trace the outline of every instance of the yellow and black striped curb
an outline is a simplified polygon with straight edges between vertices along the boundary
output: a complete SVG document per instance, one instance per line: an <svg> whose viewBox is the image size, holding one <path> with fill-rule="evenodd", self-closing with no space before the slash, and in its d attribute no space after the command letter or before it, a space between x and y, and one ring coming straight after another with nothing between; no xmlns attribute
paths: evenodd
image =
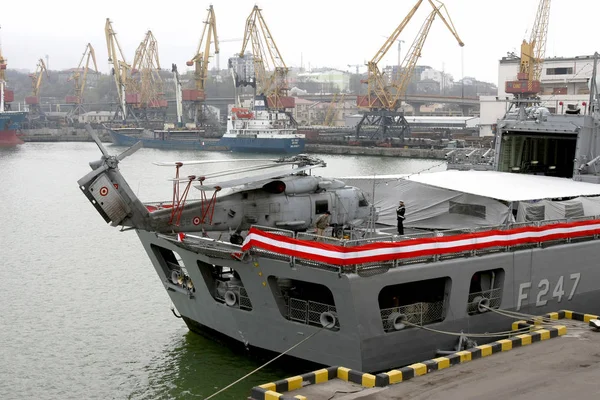
<svg viewBox="0 0 600 400"><path fill-rule="evenodd" d="M268 400L277 399L284 400L301 399L306 399L305 397L300 395L294 396L286 396L280 393L296 390L308 385L322 383L338 377L338 366L333 366L297 376L265 384L252 388L251 393L251 398L254 400Z"/></svg>
<svg viewBox="0 0 600 400"><path fill-rule="evenodd" d="M528 329L530 331L534 331L543 327L543 325L548 319L552 320L569 319L588 323L592 320L596 319L600 319L597 315L581 313L567 310L560 310L562 311L548 313L541 316L538 316L528 320L520 320L512 323L512 331L520 331Z"/></svg>
<svg viewBox="0 0 600 400"><path fill-rule="evenodd" d="M298 395L294 396L281 394L296 390L309 385L323 383L336 378L361 385L368 388L375 387L382 387L401 382L438 370L513 349L566 334L567 328L561 325L543 328L534 325L535 319L530 321L518 321L513 323L512 330L530 328L532 332L521 334L470 349L454 353L450 355L429 360L375 375L339 366L334 366L254 387L251 391L251 400L306 400L306 396ZM586 322L597 317L590 314L581 314L568 311L547 314L543 317L555 319L564 318L578 319Z"/></svg>
<svg viewBox="0 0 600 400"><path fill-rule="evenodd" d="M381 387L405 381L417 376L424 375L433 371L448 368L448 367L509 350L566 334L567 330L565 326L558 325L543 329L539 329L530 333L516 335L510 338L501 340L462 351L457 352L447 356L433 359L384 373L377 374L375 383L377 387ZM527 327L531 326L527 323Z"/></svg>
<svg viewBox="0 0 600 400"><path fill-rule="evenodd" d="M543 316L552 320L567 319L581 321L587 323L593 319L600 319L600 317L596 315L590 314L581 313L567 310L560 310L562 311L548 313Z"/></svg>

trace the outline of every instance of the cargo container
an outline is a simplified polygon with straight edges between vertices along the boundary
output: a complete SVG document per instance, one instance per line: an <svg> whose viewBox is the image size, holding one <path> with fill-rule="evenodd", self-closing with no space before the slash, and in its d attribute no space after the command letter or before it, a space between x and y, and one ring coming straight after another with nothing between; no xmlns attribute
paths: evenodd
<svg viewBox="0 0 600 400"><path fill-rule="evenodd" d="M4 93L4 100L6 103L10 103L10 102L14 101L14 92L11 90L5 90Z"/></svg>
<svg viewBox="0 0 600 400"><path fill-rule="evenodd" d="M129 104L137 104L141 103L141 95L137 93L133 93L135 94L126 94L126 103Z"/></svg>
<svg viewBox="0 0 600 400"><path fill-rule="evenodd" d="M79 104L80 102L80 98L79 100L78 96L66 96L65 102L68 104Z"/></svg>
<svg viewBox="0 0 600 400"><path fill-rule="evenodd" d="M25 98L25 103L29 105L34 105L39 104L39 97L33 96L29 96Z"/></svg>
<svg viewBox="0 0 600 400"><path fill-rule="evenodd" d="M293 97L285 96L281 96L277 98L278 100L277 104L275 104L276 102L274 96L271 96L267 98L269 108L294 108L295 106L295 98Z"/></svg>

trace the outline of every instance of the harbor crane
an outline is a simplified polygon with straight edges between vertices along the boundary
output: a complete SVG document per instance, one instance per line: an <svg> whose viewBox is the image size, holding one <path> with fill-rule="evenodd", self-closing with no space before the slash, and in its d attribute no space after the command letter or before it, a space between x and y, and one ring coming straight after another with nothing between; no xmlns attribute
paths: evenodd
<svg viewBox="0 0 600 400"><path fill-rule="evenodd" d="M25 98L25 102L29 107L31 116L35 115L40 116L44 115L40 107L40 90L43 76L49 77L48 71L44 62L41 57L38 61L35 72L29 75L31 79L32 85L32 95Z"/></svg>
<svg viewBox="0 0 600 400"><path fill-rule="evenodd" d="M7 60L3 57L2 53L1 40L0 42L0 114L4 111L10 111L11 109L10 103L14 100L14 92L6 89L6 76L5 72L7 68Z"/></svg>
<svg viewBox="0 0 600 400"><path fill-rule="evenodd" d="M242 47L239 54L238 65L243 65L247 47L250 42L253 67L253 73L247 70L234 72L236 87L243 86L251 86L255 88L256 93L266 97L268 108L276 110L284 110L295 106L294 98L287 96L288 90L287 74L289 70L284 61L282 56L264 19L260 8L255 5L246 21Z"/></svg>
<svg viewBox="0 0 600 400"><path fill-rule="evenodd" d="M367 94L363 96L357 96L357 106L366 110L356 128L356 137L360 138L363 126L367 125L376 126L375 130L370 130L370 139L384 140L392 136L403 138L409 133L410 129L402 111L398 111L402 102L402 98L405 94L412 79L417 62L421 55L423 47L431 27L436 17L441 19L462 48L464 45L455 28L444 4L436 0L425 0L431 5L433 9L428 15L394 76L388 78L380 70L378 64L383 59L390 49L399 39L400 35L424 1L418 0L411 10L397 28L388 38L372 59L367 63L368 71L368 76L365 82L368 86Z"/></svg>
<svg viewBox="0 0 600 400"><path fill-rule="evenodd" d="M217 33L215 12L211 4L208 9L208 13L204 24L204 28L195 55L190 60L186 62L186 66L194 66L194 73L195 89L184 89L182 92L183 100L187 105L189 115L196 125L205 123L204 102L206 98L205 90L208 77L208 67L210 59L211 43L215 54L219 54L219 42Z"/></svg>
<svg viewBox="0 0 600 400"><path fill-rule="evenodd" d="M524 99L533 97L539 93L541 89L540 78L545 55L547 35L550 11L551 0L540 0L529 41L523 40L521 47L520 63L516 81L507 81L505 84L505 92L513 94L518 98Z"/></svg>
<svg viewBox="0 0 600 400"><path fill-rule="evenodd" d="M160 73L160 62L158 50L158 43L152 32L149 30L136 50L133 62L131 66L131 74L134 81L139 92L139 98L134 108L138 117L147 120L152 118L164 120L166 116L167 102L164 98L164 91L163 82Z"/></svg>
<svg viewBox="0 0 600 400"><path fill-rule="evenodd" d="M346 94L344 93L341 94L335 93L332 100L327 109L324 121L324 125L332 127L335 126L335 122L336 122L340 107L345 107L345 98Z"/></svg>
<svg viewBox="0 0 600 400"><path fill-rule="evenodd" d="M94 48L89 42L86 46L82 56L77 67L68 79L69 82L73 82L73 95L66 96L65 102L68 104L73 104L73 109L69 112L68 117L71 121L74 116L86 112L83 106L83 96L86 85L88 73L90 68L90 60L93 64L93 71L98 75L98 69L96 61Z"/></svg>
<svg viewBox="0 0 600 400"><path fill-rule="evenodd" d="M118 41L110 19L106 18L105 33L108 52L108 60L112 65L112 72L115 82L117 90L119 104L115 116L115 120L120 116L122 121L125 122L128 116L128 104L135 104L139 103L139 93L134 93L128 94L134 85L130 75L131 71L131 67L126 61L124 54Z"/></svg>

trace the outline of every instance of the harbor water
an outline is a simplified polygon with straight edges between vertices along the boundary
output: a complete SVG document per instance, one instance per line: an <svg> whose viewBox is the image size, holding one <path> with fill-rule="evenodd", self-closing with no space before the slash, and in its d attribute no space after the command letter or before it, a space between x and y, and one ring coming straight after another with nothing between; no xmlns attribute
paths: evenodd
<svg viewBox="0 0 600 400"><path fill-rule="evenodd" d="M94 143L27 143L16 148L0 150L0 195L2 231L0 238L2 282L0 286L0 346L3 361L0 365L0 399L203 399L258 367L261 363L188 331L181 319L176 319L170 311L171 302L134 232L121 232L105 223L78 188L77 180L90 171L88 164L102 155ZM174 167L156 167L151 162L202 159L273 158L273 155L174 151L142 149L120 163L120 169L142 201L171 200ZM412 173L425 170L444 170L446 165L438 160L314 154L327 162L327 168L315 170L314 174L331 177L362 175ZM252 386L306 371L295 371L280 364L263 369L219 395L215 399L246 399ZM185 167L181 175L198 174L240 166L227 162ZM124 148L106 145L111 154L119 154Z"/></svg>

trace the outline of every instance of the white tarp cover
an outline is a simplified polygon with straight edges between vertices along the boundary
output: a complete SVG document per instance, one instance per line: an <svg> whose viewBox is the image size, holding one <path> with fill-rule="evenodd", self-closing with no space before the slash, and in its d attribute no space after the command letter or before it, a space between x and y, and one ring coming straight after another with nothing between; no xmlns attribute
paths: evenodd
<svg viewBox="0 0 600 400"><path fill-rule="evenodd" d="M404 226L408 227L428 229L454 229L500 225L515 221L506 203L493 199L454 191L426 185L409 180L401 179L397 176L390 176L341 178L347 185L359 187L364 191L370 202L375 195L374 203L379 213L378 223L393 225L397 225L396 212L399 200L404 201L406 209Z"/></svg>
<svg viewBox="0 0 600 400"><path fill-rule="evenodd" d="M600 198L596 197L579 197L574 199L563 201L552 201L548 200L520 202L518 208L516 222L524 222L546 220L552 220L572 218L587 216L595 216L600 215Z"/></svg>
<svg viewBox="0 0 600 400"><path fill-rule="evenodd" d="M537 200L584 196L600 195L600 185L591 183L573 181L572 179L491 171L468 171L449 170L445 171L409 175L405 179L441 188L500 200L511 201Z"/></svg>

